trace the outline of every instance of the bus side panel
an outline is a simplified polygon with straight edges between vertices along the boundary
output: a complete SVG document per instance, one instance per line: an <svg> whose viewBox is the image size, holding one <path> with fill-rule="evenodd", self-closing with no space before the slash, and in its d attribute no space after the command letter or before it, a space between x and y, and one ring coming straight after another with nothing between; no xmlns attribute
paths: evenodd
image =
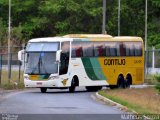
<svg viewBox="0 0 160 120"><path fill-rule="evenodd" d="M93 62L99 62L94 59L95 60L91 60L87 58L83 58L83 61L82 58L72 58L71 64L72 64L71 72L69 72L73 75L71 76L77 75L79 79L79 86L96 86L107 85L109 84L105 81L107 80L105 79L103 74L102 73L102 68L99 67L93 68L94 64L93 66Z"/></svg>
<svg viewBox="0 0 160 120"><path fill-rule="evenodd" d="M117 80L119 75L122 74L124 78L125 81L127 75L130 74L132 78L132 84L143 84L144 82L144 66L143 57L118 57L112 58L114 57L107 58L107 57L105 58L99 58L99 62L102 69L104 76L108 79L106 79L110 86L111 85L117 85ZM124 62L124 63L122 62L123 60ZM136 62L139 61L141 62Z"/></svg>

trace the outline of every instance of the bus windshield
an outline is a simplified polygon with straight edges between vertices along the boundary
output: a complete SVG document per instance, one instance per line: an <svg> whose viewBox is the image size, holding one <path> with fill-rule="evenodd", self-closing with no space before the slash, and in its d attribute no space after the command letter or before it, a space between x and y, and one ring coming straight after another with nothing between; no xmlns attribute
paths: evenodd
<svg viewBox="0 0 160 120"><path fill-rule="evenodd" d="M27 52L26 55L26 65L25 69L26 67L25 72L27 74L51 74L58 73L58 64L56 62L56 52Z"/></svg>
<svg viewBox="0 0 160 120"><path fill-rule="evenodd" d="M51 74L58 73L58 64L56 62L56 52L59 48L59 42L29 42L26 48L25 67L25 73L28 74Z"/></svg>

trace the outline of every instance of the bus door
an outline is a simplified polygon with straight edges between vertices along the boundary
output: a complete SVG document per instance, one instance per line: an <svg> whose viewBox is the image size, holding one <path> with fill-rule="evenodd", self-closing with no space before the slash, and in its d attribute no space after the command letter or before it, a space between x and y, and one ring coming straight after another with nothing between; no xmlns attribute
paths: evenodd
<svg viewBox="0 0 160 120"><path fill-rule="evenodd" d="M59 75L67 74L68 71L69 61L70 56L69 58L70 54L70 42L68 41L64 42L62 42L61 45L61 50L62 50L60 59L61 63L60 61L60 65L59 68L60 66L59 71Z"/></svg>

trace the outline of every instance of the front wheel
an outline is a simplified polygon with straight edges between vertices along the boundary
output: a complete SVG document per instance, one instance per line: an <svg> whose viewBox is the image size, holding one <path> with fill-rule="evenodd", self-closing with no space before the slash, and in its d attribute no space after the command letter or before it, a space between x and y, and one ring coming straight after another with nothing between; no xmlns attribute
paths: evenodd
<svg viewBox="0 0 160 120"><path fill-rule="evenodd" d="M46 93L47 89L48 88L40 88L41 92L42 93Z"/></svg>
<svg viewBox="0 0 160 120"><path fill-rule="evenodd" d="M75 91L76 85L74 78L73 77L71 84L71 86L69 88L69 92L73 93Z"/></svg>

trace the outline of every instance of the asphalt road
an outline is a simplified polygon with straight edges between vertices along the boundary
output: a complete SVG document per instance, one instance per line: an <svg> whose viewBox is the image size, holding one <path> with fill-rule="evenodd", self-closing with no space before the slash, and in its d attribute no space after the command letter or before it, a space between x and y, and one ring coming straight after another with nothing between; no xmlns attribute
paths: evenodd
<svg viewBox="0 0 160 120"><path fill-rule="evenodd" d="M105 119L106 120L110 118L108 117L114 118L114 117L118 119L120 118L120 114L125 114L124 112L117 109L116 107L107 105L101 102L94 100L91 96L95 93L93 92L86 92L84 88L80 88L74 93L69 93L68 90L48 90L47 93L41 93L39 89L38 88L36 89L28 89L21 91L6 94L0 101L0 112L1 116L0 119L6 117L16 117L14 115L18 115L19 118L27 120L28 119L32 120L32 119L34 115L34 119L44 119L45 117L45 120L52 118L61 119L65 118L65 120L76 119L85 120L85 118L87 118L86 120L101 120ZM14 116L6 116L8 115L12 115ZM31 118L26 118L29 117Z"/></svg>

